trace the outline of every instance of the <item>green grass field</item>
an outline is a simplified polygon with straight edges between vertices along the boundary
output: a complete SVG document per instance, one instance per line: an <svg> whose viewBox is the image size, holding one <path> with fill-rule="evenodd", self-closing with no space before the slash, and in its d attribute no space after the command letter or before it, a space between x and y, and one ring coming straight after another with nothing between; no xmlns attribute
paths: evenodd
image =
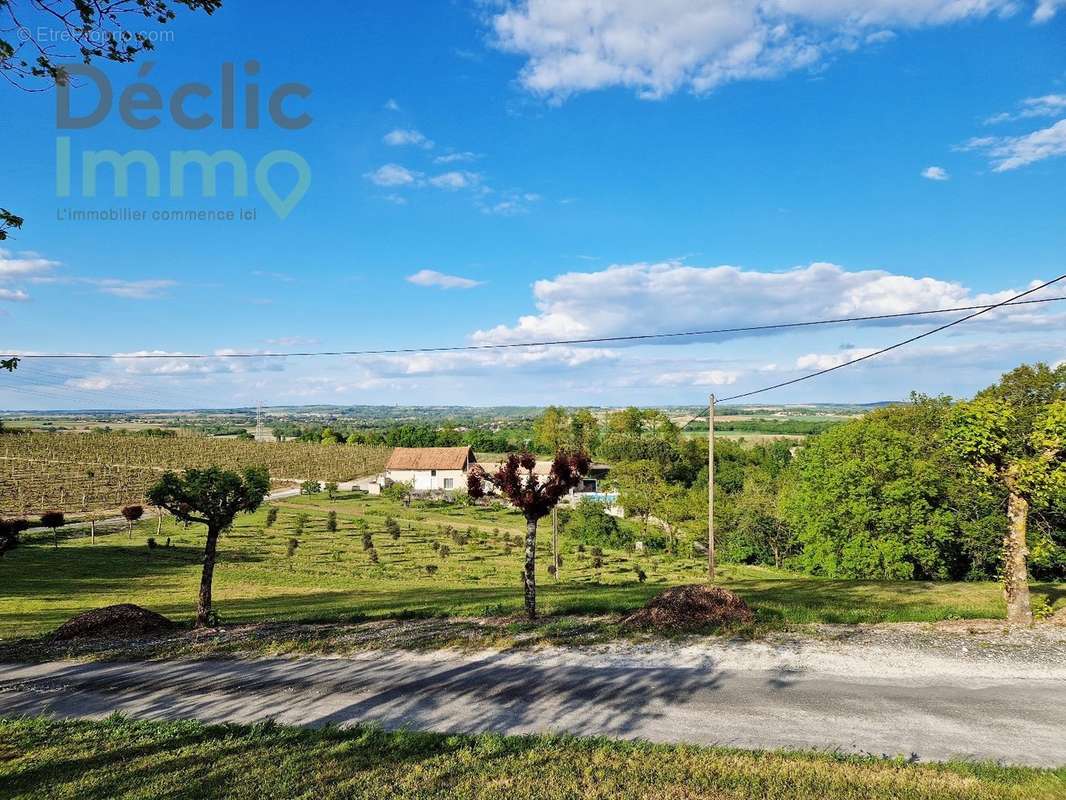
<svg viewBox="0 0 1066 800"><path fill-rule="evenodd" d="M795 753L759 753L735 750L560 737L511 737L389 732L370 727L310 730L272 726L205 726L194 722L148 723L113 718L100 722L64 722L32 719L0 721L0 796L14 800L43 797L72 800L246 798L507 798L704 798L716 800L760 800L766 798L858 800L1009 800L1062 798L1066 792L1066 771L1009 768L986 764L907 764L900 761Z"/></svg>
<svg viewBox="0 0 1066 800"><path fill-rule="evenodd" d="M215 572L214 597L222 622L271 621L346 621L395 616L490 616L520 613L522 605L520 582L522 517L506 508L404 508L391 500L346 494L331 502L324 495L278 501L279 517L273 528L265 528L265 510L241 517L220 542L221 561ZM35 534L0 561L0 639L43 634L78 612L112 603L133 602L186 622L192 619L199 578L204 529L165 520L158 542L173 545L149 550L146 538L157 536L155 519L139 522L130 539L124 530L99 536L92 545L85 530L61 532L59 549L53 549L50 534ZM745 597L762 623L921 621L1004 616L1000 587L993 583L941 583L826 580L758 567L723 565L720 582ZM541 525L538 584L541 610L547 614L617 612L635 608L668 585L704 580L702 559L607 550L599 570L590 555L563 537L561 579L556 583L546 571L550 560L550 524ZM1034 592L1055 605L1066 604L1066 588L1061 584L1037 585ZM401 523L400 537L394 540L383 529L389 514ZM378 564L363 547L364 527L371 534ZM338 532L326 531L326 513L337 510ZM288 538L297 538L300 544L291 558L286 555ZM303 534L294 534L300 515L306 515ZM451 551L445 558L432 546L436 541ZM636 566L646 571L647 583L637 582ZM442 526L456 527L460 541ZM436 574L427 574L426 565L436 566Z"/></svg>

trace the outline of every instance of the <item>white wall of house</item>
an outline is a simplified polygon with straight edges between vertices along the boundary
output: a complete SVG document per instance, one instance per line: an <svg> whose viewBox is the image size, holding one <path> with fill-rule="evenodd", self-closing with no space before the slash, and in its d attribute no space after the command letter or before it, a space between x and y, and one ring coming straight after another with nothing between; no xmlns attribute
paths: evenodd
<svg viewBox="0 0 1066 800"><path fill-rule="evenodd" d="M411 483L414 491L457 491L466 489L466 474L462 469L446 470L397 470L391 469L386 471L386 478L394 482Z"/></svg>

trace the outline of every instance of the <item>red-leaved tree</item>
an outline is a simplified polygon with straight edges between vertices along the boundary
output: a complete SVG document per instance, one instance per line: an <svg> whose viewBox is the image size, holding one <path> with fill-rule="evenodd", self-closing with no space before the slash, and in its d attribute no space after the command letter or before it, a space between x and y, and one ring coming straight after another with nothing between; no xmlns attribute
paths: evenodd
<svg viewBox="0 0 1066 800"><path fill-rule="evenodd" d="M539 520L548 514L569 491L579 485L582 477L589 470L589 458L583 453L560 450L556 455L547 476L538 476L535 471L536 459L531 453L511 454L495 473L489 477L477 464L468 473L468 493L474 500L485 496L487 483L494 487L524 514L526 521L525 562L523 576L525 607L530 619L536 618L536 595L535 566L537 525Z"/></svg>

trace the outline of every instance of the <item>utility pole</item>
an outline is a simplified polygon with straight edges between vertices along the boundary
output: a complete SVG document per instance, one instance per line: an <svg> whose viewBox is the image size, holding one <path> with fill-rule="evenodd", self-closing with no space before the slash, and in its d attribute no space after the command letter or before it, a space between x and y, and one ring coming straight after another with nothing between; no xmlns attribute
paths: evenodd
<svg viewBox="0 0 1066 800"><path fill-rule="evenodd" d="M708 410L708 465L709 469L708 480L708 573L710 582L714 582L716 577L716 564L714 518L714 436L715 414L715 396L712 392L709 397Z"/></svg>
<svg viewBox="0 0 1066 800"><path fill-rule="evenodd" d="M553 507L552 512L552 549L553 555L554 577L555 581L558 581L559 575L559 552L558 529L558 524L557 507Z"/></svg>
<svg viewBox="0 0 1066 800"><path fill-rule="evenodd" d="M254 438L257 442L265 441L265 432L262 419L262 406L260 401L257 405L256 420L256 426Z"/></svg>

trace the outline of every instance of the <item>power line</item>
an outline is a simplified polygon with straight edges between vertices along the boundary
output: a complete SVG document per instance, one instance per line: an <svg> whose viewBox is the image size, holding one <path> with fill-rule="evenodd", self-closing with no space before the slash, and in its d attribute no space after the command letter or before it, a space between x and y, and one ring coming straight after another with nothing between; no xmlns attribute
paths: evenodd
<svg viewBox="0 0 1066 800"><path fill-rule="evenodd" d="M751 396L798 383L868 360L935 334L975 318L995 309L1008 305L1016 304L1019 299L1066 279L1066 274L1060 276L999 303L986 307L953 321L849 361L803 376L758 389L723 398L718 401L723 403Z"/></svg>
<svg viewBox="0 0 1066 800"><path fill-rule="evenodd" d="M93 353L9 354L20 359L33 360L49 359L124 360L171 359L234 359L357 356L476 351L537 347L655 340L802 328L815 326L889 320L977 310L981 313L1008 306L1032 305L1066 300L1066 295L1017 302L1013 299L992 305L975 305L897 313L824 319L817 320L664 333L642 334L492 344L328 351L280 352L245 352L214 354L149 353L105 354ZM1022 298L1061 279L1056 279L1016 296Z"/></svg>

